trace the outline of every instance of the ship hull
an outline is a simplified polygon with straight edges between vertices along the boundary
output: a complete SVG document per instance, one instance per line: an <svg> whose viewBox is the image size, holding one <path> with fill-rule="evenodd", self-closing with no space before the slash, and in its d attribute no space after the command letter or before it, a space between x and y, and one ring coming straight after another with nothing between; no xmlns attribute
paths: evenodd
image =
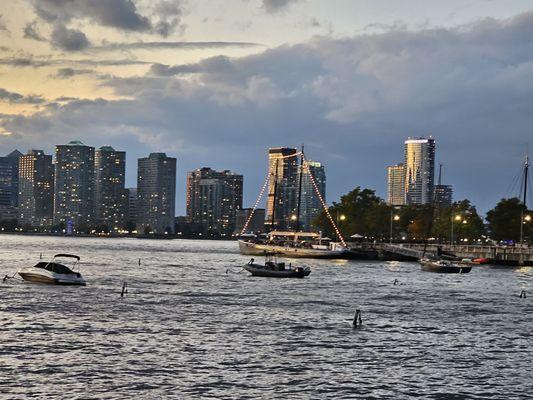
<svg viewBox="0 0 533 400"><path fill-rule="evenodd" d="M267 253L272 253L289 258L311 258L334 259L345 259L350 258L350 252L347 250L333 250L311 249L307 249L295 247L281 246L247 242L242 240L238 240L240 253L246 255L264 256Z"/></svg>
<svg viewBox="0 0 533 400"><path fill-rule="evenodd" d="M422 271L441 273L456 273L462 274L471 272L472 266L468 265L459 265L455 264L447 265L440 265L437 263L430 261L420 261Z"/></svg>

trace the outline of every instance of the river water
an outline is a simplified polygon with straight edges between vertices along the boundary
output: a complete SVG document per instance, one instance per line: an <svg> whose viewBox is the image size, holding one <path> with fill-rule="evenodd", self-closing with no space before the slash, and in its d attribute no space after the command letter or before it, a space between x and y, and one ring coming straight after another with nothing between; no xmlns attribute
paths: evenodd
<svg viewBox="0 0 533 400"><path fill-rule="evenodd" d="M13 279L0 284L0 398L73 398L96 399L122 398L301 399L341 399L346 398L393 399L415 397L431 399L521 399L533 397L533 267L506 269L481 266L464 275L444 275L422 272L416 263L312 260L299 260L313 268L309 278L282 280L250 277L247 272L227 268L249 261L238 253L236 242L218 241L67 238L0 235L0 275L12 274L19 268L61 252L81 255L80 269L89 284L85 287L61 287L27 283ZM363 325L354 330L352 321L356 309L361 309ZM129 292L121 299L121 287L126 280ZM518 297L523 289L529 297Z"/></svg>

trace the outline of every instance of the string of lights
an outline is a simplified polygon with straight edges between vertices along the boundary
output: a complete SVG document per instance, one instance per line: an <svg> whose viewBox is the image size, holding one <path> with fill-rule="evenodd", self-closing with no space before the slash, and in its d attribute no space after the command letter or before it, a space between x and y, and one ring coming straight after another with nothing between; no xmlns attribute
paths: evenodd
<svg viewBox="0 0 533 400"><path fill-rule="evenodd" d="M246 231L247 228L250 223L257 208L267 187L270 180L270 173L268 173L265 181L256 200L251 212L247 219L246 223L241 231L240 235L243 235Z"/></svg>
<svg viewBox="0 0 533 400"><path fill-rule="evenodd" d="M346 243L341 233L331 215L329 209L320 192L317 185L304 154L303 159L304 165L308 173L313 186L316 193L326 213L326 215L334 229L335 232L342 244L346 247Z"/></svg>

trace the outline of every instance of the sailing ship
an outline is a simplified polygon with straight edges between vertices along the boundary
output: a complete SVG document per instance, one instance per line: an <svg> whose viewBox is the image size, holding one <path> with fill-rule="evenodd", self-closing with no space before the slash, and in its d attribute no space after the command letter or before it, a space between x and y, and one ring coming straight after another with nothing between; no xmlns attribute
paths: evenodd
<svg viewBox="0 0 533 400"><path fill-rule="evenodd" d="M341 259L351 257L351 251L347 246L342 235L330 214L327 206L321 194L304 154L303 145L301 152L277 158L275 162L274 170L269 172L252 211L241 232L238 242L241 255L263 255L267 253L273 253L292 258L318 258ZM272 212L270 224L272 228L276 228L276 213L278 190L278 164L280 159L300 156L299 178L296 213L293 217L296 227L294 231L278 230L274 229L265 236L258 236L246 234L247 227L253 215L270 180L273 179L273 191ZM335 242L331 239L322 237L321 233L300 231L300 222L302 187L302 180L304 169L308 175L316 194L339 240Z"/></svg>

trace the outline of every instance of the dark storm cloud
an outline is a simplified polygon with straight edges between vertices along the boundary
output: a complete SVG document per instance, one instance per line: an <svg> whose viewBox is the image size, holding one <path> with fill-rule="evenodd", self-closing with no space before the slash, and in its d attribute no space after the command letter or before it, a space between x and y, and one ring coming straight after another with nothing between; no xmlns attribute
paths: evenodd
<svg viewBox="0 0 533 400"><path fill-rule="evenodd" d="M27 23L23 29L24 38L31 39L38 41L48 41L38 32L36 27L37 21L34 21L30 23Z"/></svg>
<svg viewBox="0 0 533 400"><path fill-rule="evenodd" d="M41 96L33 95L26 96L15 92L10 92L3 88L0 88L0 101L2 101L14 104L41 104L45 102L45 101Z"/></svg>
<svg viewBox="0 0 533 400"><path fill-rule="evenodd" d="M80 51L86 49L90 44L90 43L86 36L82 31L74 29L70 29L66 27L61 23L57 23L54 28L52 32L50 42L53 47L66 51Z"/></svg>
<svg viewBox="0 0 533 400"><path fill-rule="evenodd" d="M64 23L77 18L81 19L86 18L91 20L95 23L100 25L112 27L119 29L133 31L148 31L151 27L149 19L139 14L134 2L130 0L34 0L33 4L36 12L40 17L49 22L55 22L60 21Z"/></svg>
<svg viewBox="0 0 533 400"><path fill-rule="evenodd" d="M266 12L271 13L275 13L280 11L286 8L290 5L297 2L302 1L300 0L262 0L262 6L265 10Z"/></svg>
<svg viewBox="0 0 533 400"><path fill-rule="evenodd" d="M135 2L131 0L34 0L33 5L38 16L49 23L60 23L67 24L73 20L86 19L97 25L111 27L123 31L153 33L166 37L177 30L183 31L186 27L182 24L183 8L183 0L162 0L149 3L148 15L142 15L137 8Z"/></svg>
<svg viewBox="0 0 533 400"><path fill-rule="evenodd" d="M102 83L129 100L72 101L47 112L4 119L1 126L13 135L3 137L5 150L47 140L59 143L72 139L72 132L94 145L109 143L128 150L132 157L141 156L152 150L163 150L180 156L180 187L182 191L185 171L205 165L232 169L246 175L246 199L251 202L264 178L267 146L306 144L309 157L324 162L327 168L329 201L358 185L376 188L385 196L385 166L402 160L405 137L432 134L436 137L438 159L446 165L446 183L453 183L457 198L469 197L483 209L490 207L502 196L520 162L521 154L531 140L530 128L533 124L533 49L530 39L533 28L533 14L524 14L507 21L486 20L456 29L434 29L415 32L402 30L343 39L317 38L307 43L270 49L258 54L236 59L220 56L192 64L170 66L154 63L146 77L114 78Z"/></svg>

